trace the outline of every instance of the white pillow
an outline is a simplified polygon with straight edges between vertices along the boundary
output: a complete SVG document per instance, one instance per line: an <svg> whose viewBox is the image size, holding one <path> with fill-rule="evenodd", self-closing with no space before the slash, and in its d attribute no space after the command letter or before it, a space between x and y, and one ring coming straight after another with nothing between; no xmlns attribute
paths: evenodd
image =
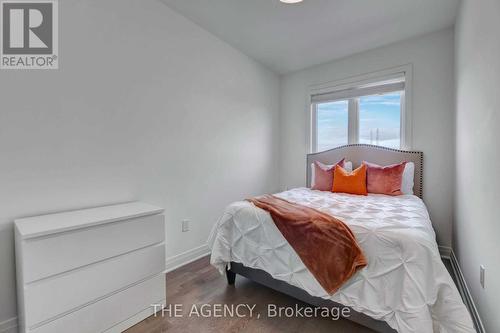
<svg viewBox="0 0 500 333"><path fill-rule="evenodd" d="M414 194L413 192L414 180L414 174L415 166L413 162L407 162L402 176L401 190L403 194Z"/></svg>
<svg viewBox="0 0 500 333"><path fill-rule="evenodd" d="M344 169L348 172L352 172L353 170L353 168L352 161L345 161L344 165Z"/></svg>
<svg viewBox="0 0 500 333"><path fill-rule="evenodd" d="M311 187L314 187L315 173L314 163L311 163L310 167L311 169ZM352 172L352 167L353 169L352 162L353 161L345 161L344 164L344 169L348 172ZM325 165L329 168L333 167L335 165L333 164L331 165ZM413 188L413 185L412 186Z"/></svg>

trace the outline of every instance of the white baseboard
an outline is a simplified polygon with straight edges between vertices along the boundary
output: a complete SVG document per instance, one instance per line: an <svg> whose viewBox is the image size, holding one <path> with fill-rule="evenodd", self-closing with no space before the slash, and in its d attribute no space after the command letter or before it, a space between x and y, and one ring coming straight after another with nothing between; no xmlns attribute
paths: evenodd
<svg viewBox="0 0 500 333"><path fill-rule="evenodd" d="M18 331L18 326L17 317L14 317L0 322L0 333L17 333Z"/></svg>
<svg viewBox="0 0 500 333"><path fill-rule="evenodd" d="M470 313L475 326L478 333L484 333L486 332L474 302L471 294L464 277L457 259L452 249L450 255L450 259L452 268L457 279L458 288L461 295Z"/></svg>
<svg viewBox="0 0 500 333"><path fill-rule="evenodd" d="M175 256L170 257L166 259L166 272L169 272L194 261L209 254L210 250L206 244L182 253Z"/></svg>

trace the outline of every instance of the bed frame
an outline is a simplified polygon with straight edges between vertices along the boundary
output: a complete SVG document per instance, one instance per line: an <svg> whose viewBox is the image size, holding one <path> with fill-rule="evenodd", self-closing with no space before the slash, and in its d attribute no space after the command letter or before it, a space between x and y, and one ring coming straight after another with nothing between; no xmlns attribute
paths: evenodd
<svg viewBox="0 0 500 333"><path fill-rule="evenodd" d="M306 155L306 183L309 188L311 179L311 163L317 161L327 164L334 164L345 157L347 161L352 161L354 168L360 165L364 160L381 165L386 165L398 163L405 161L410 161L415 164L414 187L414 194L423 199L423 153L416 151L408 151L363 144L355 144L338 147L330 150ZM311 305L319 307L338 308L349 308L338 303L318 297L311 296L305 291L289 284L283 281L277 280L265 271L246 267L240 263L230 262L230 268L226 272L227 280L229 285L234 285L236 276L238 274L263 285L283 293ZM392 333L397 331L389 327L386 322L374 319L362 313L357 312L350 308L350 316L345 318L349 320L381 333Z"/></svg>

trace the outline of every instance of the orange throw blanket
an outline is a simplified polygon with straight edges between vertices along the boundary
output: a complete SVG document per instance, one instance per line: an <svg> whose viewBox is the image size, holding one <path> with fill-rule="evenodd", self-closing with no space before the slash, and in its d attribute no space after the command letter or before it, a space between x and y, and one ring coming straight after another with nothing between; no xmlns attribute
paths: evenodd
<svg viewBox="0 0 500 333"><path fill-rule="evenodd" d="M266 195L261 197L246 199L256 206L269 212L275 224L288 242L296 252L304 264L315 277L322 287L331 295L336 291L360 269L367 265L367 261L352 232L345 223L327 214L312 208L290 202L271 195Z"/></svg>

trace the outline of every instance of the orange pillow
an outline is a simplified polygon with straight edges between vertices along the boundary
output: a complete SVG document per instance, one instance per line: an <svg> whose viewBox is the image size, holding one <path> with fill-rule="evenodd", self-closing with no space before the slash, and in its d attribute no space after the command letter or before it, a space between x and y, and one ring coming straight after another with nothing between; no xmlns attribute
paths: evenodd
<svg viewBox="0 0 500 333"><path fill-rule="evenodd" d="M338 165L335 166L334 172L333 183L333 187L332 192L338 192L361 195L367 195L367 189L366 176L367 166L363 164L358 168L350 173Z"/></svg>

